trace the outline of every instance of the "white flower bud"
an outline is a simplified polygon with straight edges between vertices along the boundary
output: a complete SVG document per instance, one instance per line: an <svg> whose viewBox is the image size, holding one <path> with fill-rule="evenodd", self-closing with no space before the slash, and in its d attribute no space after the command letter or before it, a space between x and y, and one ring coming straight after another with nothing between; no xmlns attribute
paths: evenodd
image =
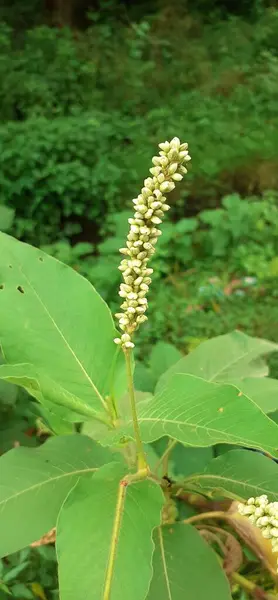
<svg viewBox="0 0 278 600"><path fill-rule="evenodd" d="M156 177L160 174L161 170L161 167L159 166L155 166L157 167L153 167L150 169L150 173L154 176Z"/></svg>
<svg viewBox="0 0 278 600"><path fill-rule="evenodd" d="M130 348L130 349L134 348L134 343L133 343L129 341L130 342L127 342L124 344L125 348Z"/></svg>
<svg viewBox="0 0 278 600"><path fill-rule="evenodd" d="M143 260L148 256L147 252L143 251L138 254L138 259Z"/></svg>
<svg viewBox="0 0 278 600"><path fill-rule="evenodd" d="M150 233L150 231L149 227L141 227L140 230L140 234L145 235L149 235Z"/></svg>
<svg viewBox="0 0 278 600"><path fill-rule="evenodd" d="M270 531L270 527L266 527L268 528L262 529L261 533L262 532L263 537L267 539L271 539L272 536Z"/></svg>
<svg viewBox="0 0 278 600"><path fill-rule="evenodd" d="M144 313L146 309L146 307L141 306L137 306L136 311L138 313Z"/></svg>
<svg viewBox="0 0 278 600"><path fill-rule="evenodd" d="M137 211L141 214L142 212L142 214L146 213L147 209L146 205L142 204L139 204L137 207Z"/></svg>
<svg viewBox="0 0 278 600"><path fill-rule="evenodd" d="M155 216L151 218L151 222L155 224L159 224L163 221L158 217Z"/></svg>
<svg viewBox="0 0 278 600"><path fill-rule="evenodd" d="M168 151L170 148L170 144L167 140L166 142L162 143L159 144L159 149L160 147L163 151L168 152Z"/></svg>
<svg viewBox="0 0 278 600"><path fill-rule="evenodd" d="M179 168L178 172L182 174L185 174L189 171L182 165L180 165Z"/></svg>
<svg viewBox="0 0 278 600"><path fill-rule="evenodd" d="M174 137L171 141L170 144L171 148L178 146L178 148L181 144L180 139L178 137Z"/></svg>
<svg viewBox="0 0 278 600"><path fill-rule="evenodd" d="M176 181L180 181L184 178L183 177L181 174L177 173L176 173L172 175L173 180Z"/></svg>
<svg viewBox="0 0 278 600"><path fill-rule="evenodd" d="M178 148L173 148L169 151L168 156L169 160L175 162L179 160L179 155Z"/></svg>
<svg viewBox="0 0 278 600"><path fill-rule="evenodd" d="M272 527L274 528L271 528L270 532L273 537L278 538L278 528Z"/></svg>
<svg viewBox="0 0 278 600"><path fill-rule="evenodd" d="M130 275L132 271L130 268L127 268L123 273L124 278Z"/></svg>
<svg viewBox="0 0 278 600"><path fill-rule="evenodd" d="M156 196L157 199L161 199L162 198L162 194L160 190L159 189L155 189L153 192L153 195Z"/></svg>
<svg viewBox="0 0 278 600"><path fill-rule="evenodd" d="M157 178L159 184L160 184L165 181L165 176L162 172Z"/></svg>
<svg viewBox="0 0 278 600"><path fill-rule="evenodd" d="M176 172L178 168L179 164L176 162L177 163L172 163L169 168L168 171L168 172L171 176L176 173Z"/></svg>
<svg viewBox="0 0 278 600"><path fill-rule="evenodd" d="M121 344L121 339L119 338L115 338L114 341L117 345Z"/></svg>
<svg viewBox="0 0 278 600"><path fill-rule="evenodd" d="M160 163L162 167L162 168L166 168L168 166L169 162L168 158L164 156L161 156L160 159Z"/></svg>
<svg viewBox="0 0 278 600"><path fill-rule="evenodd" d="M137 315L136 319L137 323L141 323L141 324L146 321L148 320L147 316L143 314L138 314L140 315Z"/></svg>
<svg viewBox="0 0 278 600"><path fill-rule="evenodd" d="M150 189L146 187L143 187L142 190L142 194L144 199L148 198L151 194L152 196L152 193Z"/></svg>
<svg viewBox="0 0 278 600"><path fill-rule="evenodd" d="M148 188L153 189L153 179L149 177L144 180L144 186Z"/></svg>
<svg viewBox="0 0 278 600"><path fill-rule="evenodd" d="M121 338L122 343L123 342L127 342L131 340L129 339L131 339L129 334L123 334Z"/></svg>
<svg viewBox="0 0 278 600"><path fill-rule="evenodd" d="M170 192L175 188L175 184L173 182L167 181L165 181L161 183L160 187L160 191L163 192L169 193Z"/></svg>

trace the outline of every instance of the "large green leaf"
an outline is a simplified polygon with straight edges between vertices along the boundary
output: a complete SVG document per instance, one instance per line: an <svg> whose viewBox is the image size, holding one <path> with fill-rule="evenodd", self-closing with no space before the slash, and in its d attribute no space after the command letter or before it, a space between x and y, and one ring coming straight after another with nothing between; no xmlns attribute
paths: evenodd
<svg viewBox="0 0 278 600"><path fill-rule="evenodd" d="M278 426L264 414L249 398L245 396L233 385L211 383L191 375L176 374L168 381L163 389L149 402L138 406L138 415L142 439L147 444L166 435L190 446L204 447L219 443L233 444L255 448L266 451L274 456L278 456ZM128 421L119 432L108 436L107 441L113 442L123 436L129 436L133 439L132 422Z"/></svg>
<svg viewBox="0 0 278 600"><path fill-rule="evenodd" d="M198 376L210 381L225 382L238 381L244 377L262 377L268 375L268 368L262 357L267 354L278 350L278 344L262 339L250 337L238 331L213 338L200 344L196 349L176 363L159 379L157 386L156 391L160 391L171 376L176 373L185 373Z"/></svg>
<svg viewBox="0 0 278 600"><path fill-rule="evenodd" d="M82 600L91 598L102 599L107 573L107 567L111 551L112 534L115 515L119 482L124 473L118 465L106 465L91 478L84 481L80 481L67 498L60 513L57 530L57 550L59 567L60 595L61 600ZM152 531L160 522L160 514L163 503L163 495L159 486L148 480L124 488L126 493L124 503L121 510L121 524L116 543L116 553L112 581L111 600L145 600L152 574L152 557L154 546L152 539Z"/></svg>
<svg viewBox="0 0 278 600"><path fill-rule="evenodd" d="M189 487L195 486L199 491L213 491L216 493L233 498L240 499L248 499L249 497L258 496L265 494L272 500L276 500L278 495L278 466L276 462L258 453L252 452L245 450L232 450L211 461L206 467L202 473L193 475L185 480Z"/></svg>
<svg viewBox="0 0 278 600"><path fill-rule="evenodd" d="M40 392L48 400L55 402L56 387L60 396L79 399L96 412L103 412L106 406L105 396L110 393L115 381L122 386L123 358L113 341L115 331L110 311L107 306L89 282L69 267L29 245L22 243L1 232L0 237L0 342L6 362L10 364L29 363L29 376L38 381Z"/></svg>
<svg viewBox="0 0 278 600"><path fill-rule="evenodd" d="M244 394L250 398L266 413L272 413L278 410L278 380L265 377L259 378L253 377L247 378L233 382Z"/></svg>
<svg viewBox="0 0 278 600"><path fill-rule="evenodd" d="M171 344L161 341L154 345L150 357L150 365L151 371L154 376L156 380L164 373L173 365L182 358L182 354L176 347Z"/></svg>
<svg viewBox="0 0 278 600"><path fill-rule="evenodd" d="M20 549L37 540L55 525L58 513L67 494L76 483L79 478L89 476L100 466L114 459L111 453L85 436L76 435L52 438L39 448L35 449L20 447L9 451L0 458L0 528L1 532L0 541L0 555L4 556Z"/></svg>
<svg viewBox="0 0 278 600"><path fill-rule="evenodd" d="M86 419L98 418L105 421L106 416L104 412L97 412L86 402L75 396L41 372L35 372L33 365L28 364L0 365L0 379L23 387L33 396L49 410L51 410L58 418L70 421L82 421Z"/></svg>
<svg viewBox="0 0 278 600"><path fill-rule="evenodd" d="M153 559L153 566L154 572L147 600L232 600L229 583L214 552L202 538L196 529L189 525L177 524L168 526L159 527L155 532L155 551Z"/></svg>

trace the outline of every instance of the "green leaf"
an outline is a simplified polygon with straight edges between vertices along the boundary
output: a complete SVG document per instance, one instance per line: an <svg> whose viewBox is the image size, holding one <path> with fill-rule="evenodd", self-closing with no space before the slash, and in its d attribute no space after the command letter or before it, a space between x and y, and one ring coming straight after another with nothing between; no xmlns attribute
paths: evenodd
<svg viewBox="0 0 278 600"><path fill-rule="evenodd" d="M44 405L46 409L51 410L58 418L70 421L79 421L88 419L97 418L102 419L105 413L96 413L94 409L88 404L77 397L71 394L51 379L42 373L35 373L33 365L28 364L19 364L13 365L5 364L0 366L0 378L4 381L24 387L26 391ZM44 394L40 393L42 389Z"/></svg>
<svg viewBox="0 0 278 600"><path fill-rule="evenodd" d="M0 486L0 556L5 556L14 552L37 540L55 526L58 513L67 494L81 477L88 477L101 465L113 460L113 455L87 437L79 435L51 438L38 449L32 449L21 447L9 451L0 458L0 469L1 473Z"/></svg>
<svg viewBox="0 0 278 600"><path fill-rule="evenodd" d="M145 366L144 363L137 362L135 367L134 374L134 385L136 390L144 392L153 392L155 387L156 380L150 369Z"/></svg>
<svg viewBox="0 0 278 600"><path fill-rule="evenodd" d="M278 345L272 342L262 339L250 337L238 331L213 338L200 344L197 348L170 368L160 379L157 385L156 392L160 391L170 377L176 373L185 373L201 377L207 381L228 382L238 381L245 377L262 377L268 375L268 368L265 362L261 357L267 354L278 350Z"/></svg>
<svg viewBox="0 0 278 600"><path fill-rule="evenodd" d="M154 376L156 380L167 370L174 364L182 358L182 353L178 350L171 344L164 342L158 342L153 348L150 357L150 365L151 371Z"/></svg>
<svg viewBox="0 0 278 600"><path fill-rule="evenodd" d="M272 413L278 410L278 380L265 377L259 378L253 377L255 378L245 378L241 380L233 382L244 394L250 398L260 407L263 412L268 413Z"/></svg>
<svg viewBox="0 0 278 600"><path fill-rule="evenodd" d="M142 440L147 444L166 435L175 439L189 446L204 447L223 442L227 443L255 448L268 452L274 456L278 456L278 426L271 420L247 397L240 392L233 385L211 383L191 375L175 374L166 384L164 388L150 402L138 406L138 416ZM118 440L123 436L130 436L133 440L133 430L131 421L118 432L107 435L107 442Z"/></svg>
<svg viewBox="0 0 278 600"><path fill-rule="evenodd" d="M19 574L23 572L29 565L30 564L29 561L24 561L24 562L14 567L8 571L6 573L4 577L3 578L4 583L9 583L13 580L17 578Z"/></svg>
<svg viewBox="0 0 278 600"><path fill-rule="evenodd" d="M83 403L93 411L103 413L106 406L105 397L113 386L112 379L120 380L119 373L124 369L124 359L113 342L116 333L109 309L90 283L76 272L57 260L30 246L1 233L0 238L0 341L6 363L29 363L28 378L33 377L41 394L45 399L55 403L56 389L59 401L66 404ZM26 388L26 383L23 376L16 382Z"/></svg>
<svg viewBox="0 0 278 600"><path fill-rule="evenodd" d="M81 600L92 597L99 599L103 597L103 591L106 579L106 574L111 548L112 534L120 479L124 476L123 470L116 465L106 465L91 478L79 482L66 499L58 520L56 545L59 565L60 595L61 600ZM152 557L154 546L152 539L152 531L160 522L160 515L163 503L163 495L159 486L148 480L124 487L126 495L121 511L121 525L116 546L116 554L112 580L111 600L145 600L152 574Z"/></svg>
<svg viewBox="0 0 278 600"><path fill-rule="evenodd" d="M193 475L189 478L185 480L189 487L196 486L199 491L209 491L213 490L216 493L236 499L248 499L249 497L258 496L265 494L273 501L277 499L278 491L278 464L274 461L258 453L245 450L232 450L211 461L207 466L202 473Z"/></svg>
<svg viewBox="0 0 278 600"><path fill-rule="evenodd" d="M155 551L153 559L153 568L154 572L147 600L232 600L229 583L220 565L216 555L193 526L181 524L159 527L155 532Z"/></svg>

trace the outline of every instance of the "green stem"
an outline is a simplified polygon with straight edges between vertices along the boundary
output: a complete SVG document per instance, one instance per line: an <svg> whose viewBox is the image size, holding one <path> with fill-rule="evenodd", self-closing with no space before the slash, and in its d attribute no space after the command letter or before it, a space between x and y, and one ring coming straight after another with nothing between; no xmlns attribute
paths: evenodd
<svg viewBox="0 0 278 600"><path fill-rule="evenodd" d="M112 535L108 564L106 575L105 583L104 587L103 600L110 600L114 568L117 548L122 518L127 487L127 483L125 479L120 482L114 521Z"/></svg>
<svg viewBox="0 0 278 600"><path fill-rule="evenodd" d="M230 576L236 584L240 585L244 589L251 595L255 598L259 598L262 600L275 600L277 596L267 592L260 587L259 588L256 584L237 572L232 572Z"/></svg>
<svg viewBox="0 0 278 600"><path fill-rule="evenodd" d="M183 521L184 524L191 524L195 523L199 521L210 519L219 519L230 520L231 515L229 515L223 511L208 511L210 512L206 512L198 514L188 518Z"/></svg>
<svg viewBox="0 0 278 600"><path fill-rule="evenodd" d="M155 466L154 471L156 473L157 473L162 464L163 470L163 476L167 476L168 474L168 464L170 452L171 452L178 442L177 441L172 439L173 440L169 440L168 444L166 449L159 459Z"/></svg>
<svg viewBox="0 0 278 600"><path fill-rule="evenodd" d="M133 380L132 368L131 363L131 350L126 350L124 351L126 363L127 376L129 396L133 422L134 433L137 450L137 461L138 471L148 470L148 465L146 460L143 446L141 438L140 431L137 414L135 396Z"/></svg>

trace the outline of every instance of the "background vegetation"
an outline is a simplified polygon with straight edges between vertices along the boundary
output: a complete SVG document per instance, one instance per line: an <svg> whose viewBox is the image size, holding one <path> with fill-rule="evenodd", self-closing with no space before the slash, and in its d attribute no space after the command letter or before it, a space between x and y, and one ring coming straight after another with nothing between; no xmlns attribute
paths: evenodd
<svg viewBox="0 0 278 600"><path fill-rule="evenodd" d="M148 368L151 346L162 339L185 353L206 338L236 329L278 342L278 8L276 2L252 1L198 0L191 5L184 0L120 1L13 0L0 3L0 228L23 240L41 247L86 275L114 309L117 305L119 247L123 245L132 198L137 194L159 142L175 135L189 142L192 164L189 175L176 195L154 260L155 276L150 299L149 321L139 332L138 353L143 365ZM57 598L53 547L42 547L25 551L3 562L0 572L0 598ZM36 444L44 433L38 429L37 416L28 408L21 393L0 388L1 435L0 450L5 451L16 443ZM278 378L278 357L271 358L271 375Z"/></svg>

